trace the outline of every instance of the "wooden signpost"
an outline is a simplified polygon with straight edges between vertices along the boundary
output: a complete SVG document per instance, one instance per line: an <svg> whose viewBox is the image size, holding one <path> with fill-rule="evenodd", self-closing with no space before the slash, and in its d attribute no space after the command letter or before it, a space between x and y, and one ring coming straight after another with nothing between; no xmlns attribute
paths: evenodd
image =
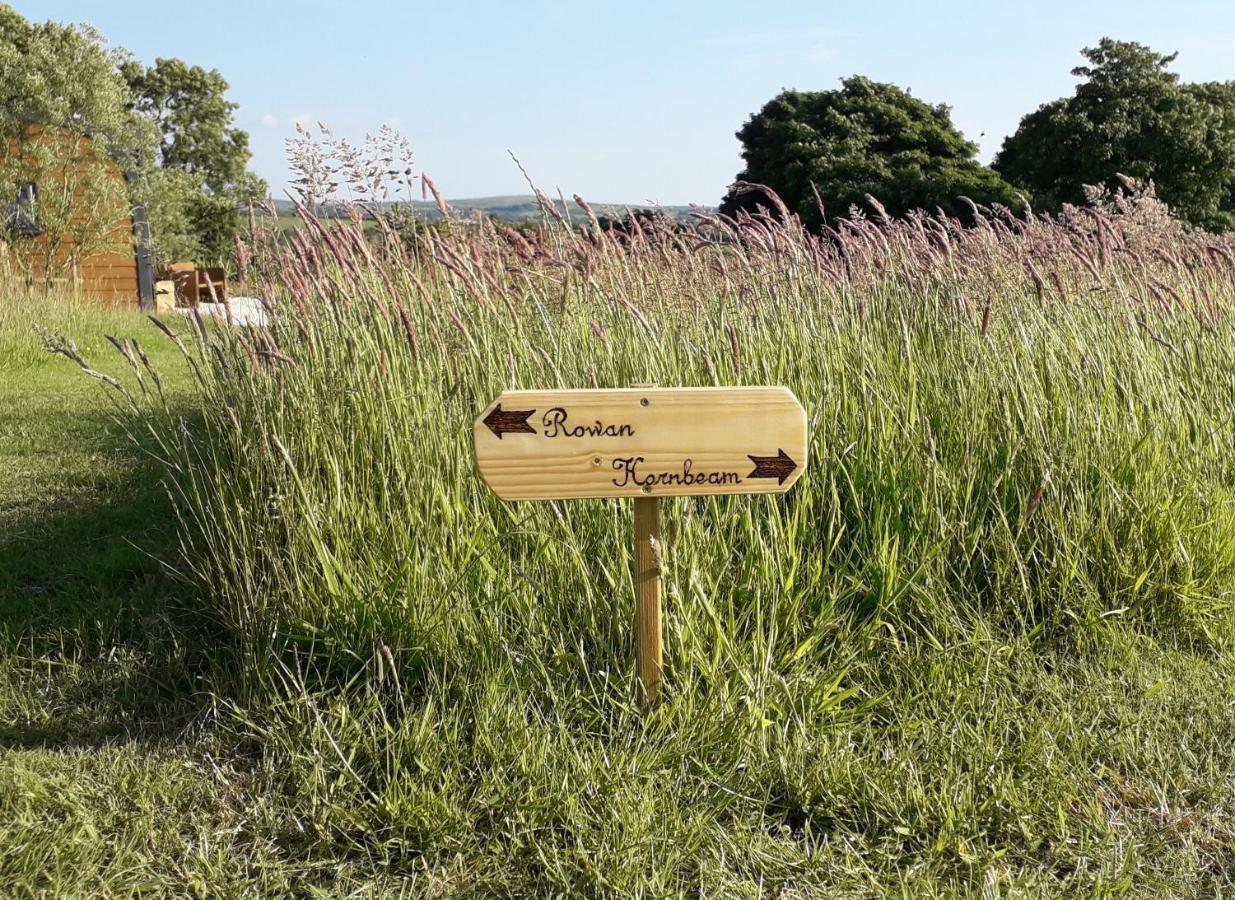
<svg viewBox="0 0 1235 900"><path fill-rule="evenodd" d="M540 500L618 497L634 497L636 620L638 669L646 703L654 704L659 696L661 677L660 573L662 557L659 529L659 498L668 496L785 492L799 479L807 464L807 425L805 411L790 391L784 387L684 388L639 387L613 390L505 391L474 422L476 461L481 478L504 500Z"/></svg>

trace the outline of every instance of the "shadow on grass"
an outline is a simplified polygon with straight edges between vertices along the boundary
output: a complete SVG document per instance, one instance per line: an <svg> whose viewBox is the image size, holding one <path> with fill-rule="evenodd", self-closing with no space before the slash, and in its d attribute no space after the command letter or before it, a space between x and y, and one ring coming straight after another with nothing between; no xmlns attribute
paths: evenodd
<svg viewBox="0 0 1235 900"><path fill-rule="evenodd" d="M191 589L173 578L160 561L176 557L176 521L156 465L133 449L120 449L109 465L58 480L54 466L36 480L36 498L0 516L0 748L94 746L111 739L172 740L207 715L211 699L202 689L203 677L210 669L210 637ZM114 447L115 436L100 415L98 425L81 430Z"/></svg>

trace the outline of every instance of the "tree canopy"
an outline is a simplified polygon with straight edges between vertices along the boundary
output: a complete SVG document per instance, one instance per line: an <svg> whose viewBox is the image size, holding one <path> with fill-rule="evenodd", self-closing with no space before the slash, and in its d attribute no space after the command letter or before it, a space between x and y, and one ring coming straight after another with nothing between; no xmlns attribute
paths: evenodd
<svg viewBox="0 0 1235 900"><path fill-rule="evenodd" d="M918 208L941 208L953 214L968 214L962 196L981 204L1017 205L1016 192L995 173L975 160L977 146L966 139L952 123L948 106L927 104L897 86L857 76L844 79L840 90L815 92L783 91L752 116L737 134L746 166L736 181L763 184L774 190L809 226L848 215L851 206L862 206L867 193L875 197L892 215ZM722 202L721 211L730 214L768 201L758 193L743 193L736 183ZM821 215L815 192L825 208Z"/></svg>
<svg viewBox="0 0 1235 900"><path fill-rule="evenodd" d="M121 251L132 244L129 221L129 188L121 174L138 170L152 159L155 132L127 112L128 89L97 33L87 27L52 23L31 24L7 6L0 5L0 209L3 213L1 240L23 248L8 258L28 279L51 281L72 271L89 255Z"/></svg>
<svg viewBox="0 0 1235 900"><path fill-rule="evenodd" d="M1006 139L994 165L1006 179L1031 191L1037 205L1050 210L1064 203L1083 203L1085 185L1116 187L1119 174L1154 183L1158 196L1190 223L1213 228L1235 227L1232 190L1235 185L1235 84L1187 85L1168 69L1176 55L1162 55L1141 44L1103 38L1097 46L1082 51L1088 64L1072 70L1082 80L1072 96L1049 102L1023 118L1016 132Z"/></svg>
<svg viewBox="0 0 1235 900"><path fill-rule="evenodd" d="M233 126L232 117L239 105L224 98L229 85L218 71L190 65L178 59L157 58L154 66L147 68L132 59L125 60L119 68L131 92L130 106L157 126L161 136L161 162L163 166L200 174L211 190L222 191L245 179L249 153L247 133Z"/></svg>
<svg viewBox="0 0 1235 900"><path fill-rule="evenodd" d="M33 181L30 162L51 153L51 145L38 146L26 139L41 129L88 137L96 154L109 159L127 175L129 200L147 207L156 248L161 258L217 259L230 253L239 204L263 193L266 186L246 169L250 157L247 134L233 125L234 104L225 98L228 84L219 73L173 59L159 59L148 69L122 50L109 50L100 34L89 27L30 22L0 2L0 137L10 145L15 141L28 143L22 153L4 152L4 194L14 195L22 180ZM101 173L85 192L91 196L108 188ZM48 157L45 168L56 162Z"/></svg>
<svg viewBox="0 0 1235 900"><path fill-rule="evenodd" d="M130 58L122 62L119 70L129 86L129 108L156 127L160 136L158 170L152 174L153 218L162 219L165 225L178 224L171 232L180 238L175 245L169 245L170 236L164 236L164 250L178 256L220 258L229 255L238 226L237 206L264 195L266 184L246 170L250 155L247 133L232 124L237 104L226 99L228 83L218 71L190 65L178 59L157 58L154 65L148 68Z"/></svg>
<svg viewBox="0 0 1235 900"><path fill-rule="evenodd" d="M130 170L150 162L155 132L127 112L128 88L98 33L87 26L70 26L52 22L30 23L10 7L0 4L0 133L11 139L33 127L66 131L75 136L90 135L95 145L105 150L123 169Z"/></svg>

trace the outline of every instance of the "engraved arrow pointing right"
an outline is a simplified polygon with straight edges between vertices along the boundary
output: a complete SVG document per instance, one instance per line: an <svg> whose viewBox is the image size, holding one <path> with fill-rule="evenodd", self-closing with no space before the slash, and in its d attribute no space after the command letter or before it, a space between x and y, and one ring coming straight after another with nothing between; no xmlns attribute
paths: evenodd
<svg viewBox="0 0 1235 900"><path fill-rule="evenodd" d="M755 467L747 478L777 478L780 485L797 469L797 463L782 449L778 449L778 455L767 457L763 456L747 455Z"/></svg>

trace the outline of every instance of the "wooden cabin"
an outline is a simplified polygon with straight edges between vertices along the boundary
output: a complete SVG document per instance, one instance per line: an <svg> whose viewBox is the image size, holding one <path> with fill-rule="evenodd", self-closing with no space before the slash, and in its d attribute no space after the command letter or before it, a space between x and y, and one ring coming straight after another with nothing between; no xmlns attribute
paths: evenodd
<svg viewBox="0 0 1235 900"><path fill-rule="evenodd" d="M10 196L0 196L0 278L34 286L63 287L85 298L117 306L148 309L154 306L154 282L150 253L145 244L149 236L144 210L129 203L126 178L114 160L99 155L90 136L33 127L23 137L11 139L0 162L0 190Z"/></svg>

